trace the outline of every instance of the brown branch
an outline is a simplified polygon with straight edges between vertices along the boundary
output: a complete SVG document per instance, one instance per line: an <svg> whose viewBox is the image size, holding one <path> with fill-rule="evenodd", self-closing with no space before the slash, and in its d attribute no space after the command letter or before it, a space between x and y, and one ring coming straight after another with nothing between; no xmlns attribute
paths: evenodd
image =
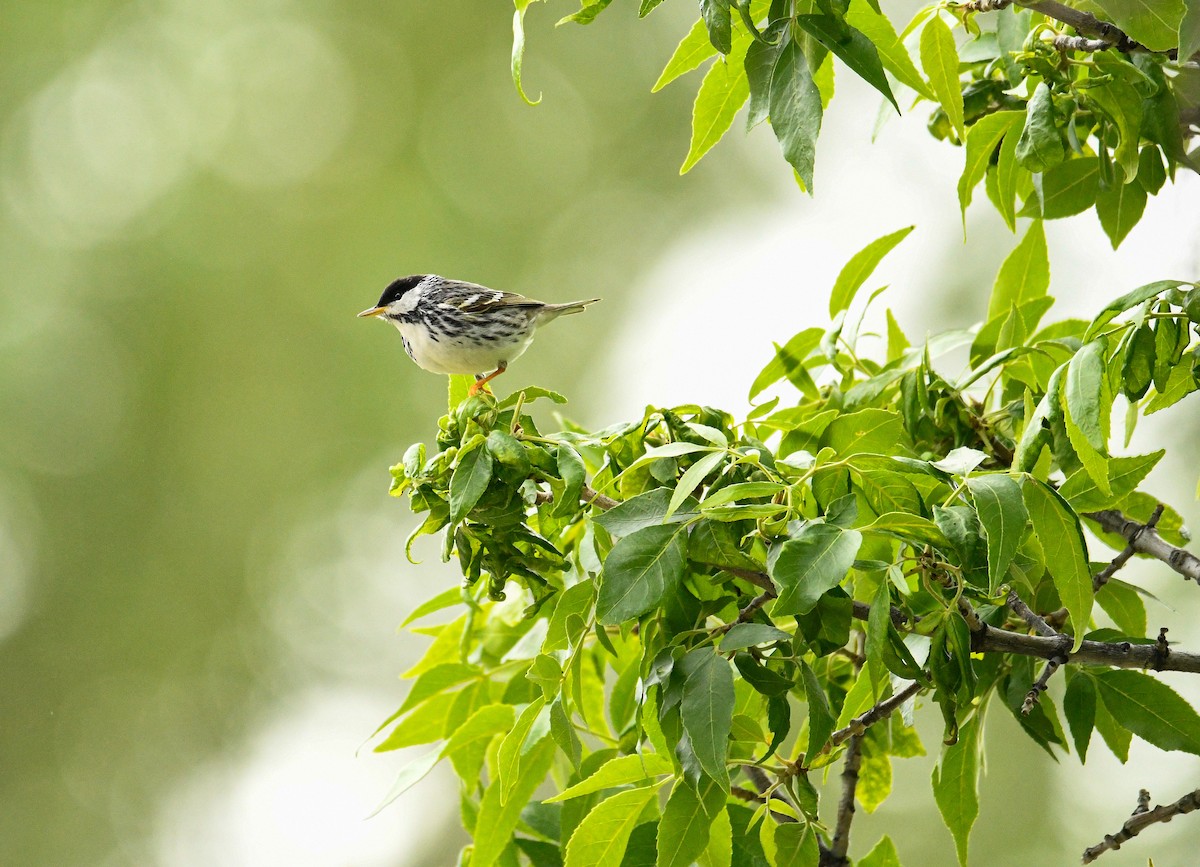
<svg viewBox="0 0 1200 867"><path fill-rule="evenodd" d="M1165 659L1155 644L1134 644L1130 642L1101 642L1088 640L1083 642L1078 651L1068 654L1068 662L1105 665L1124 668L1200 673L1200 655L1173 649ZM1059 639L1041 636L1025 635L989 626L983 631L972 634L972 651L1010 653L1052 659L1062 654L1063 644Z"/></svg>
<svg viewBox="0 0 1200 867"><path fill-rule="evenodd" d="M1081 36L1071 36L1063 34L1059 34L1052 39L1051 43L1055 49L1061 52L1077 51L1082 52L1097 52L1105 50L1110 47L1109 43L1100 39L1091 39Z"/></svg>
<svg viewBox="0 0 1200 867"><path fill-rule="evenodd" d="M1110 520L1113 528L1109 532L1120 533L1128 543L1118 555L1092 579L1092 590L1097 591L1106 584L1138 551L1138 541L1148 531L1152 531L1157 538L1158 532L1153 529L1163 515L1163 504L1159 503L1148 521L1143 524L1128 519L1119 512L1115 512L1124 523L1118 526L1115 519ZM1100 516L1110 514L1106 512L1093 512L1086 515L1096 521L1108 531L1110 526ZM1187 551L1175 549L1186 555Z"/></svg>
<svg viewBox="0 0 1200 867"><path fill-rule="evenodd" d="M1041 636L1060 636L1059 632L1052 627L1041 617L1034 612L1029 607L1018 595L1015 590L1011 590L1007 598L1007 605L1033 629Z"/></svg>
<svg viewBox="0 0 1200 867"><path fill-rule="evenodd" d="M1062 665L1068 662L1067 652L1073 642L1069 636L1061 634L1028 606L1019 596L1015 590L1011 590L1007 598L1007 603L1010 608L1041 636L1057 638L1061 652L1047 660L1039 677L1033 682L1022 703L1021 712L1025 715L1031 713L1041 694L1047 690L1049 680Z"/></svg>
<svg viewBox="0 0 1200 867"><path fill-rule="evenodd" d="M775 598L776 594L774 590L764 592L755 598L739 611L737 618L716 628L711 632L715 637L726 633L736 625L741 623L745 623L752 619L765 604Z"/></svg>
<svg viewBox="0 0 1200 867"><path fill-rule="evenodd" d="M850 735L842 772L842 794L838 804L836 828L830 848L829 865L844 865L849 863L847 856L849 845L850 830L855 811L854 801L861 763L861 736Z"/></svg>
<svg viewBox="0 0 1200 867"><path fill-rule="evenodd" d="M1085 850L1082 857L1082 864L1090 864L1106 851L1119 849L1121 845L1136 836L1150 825L1168 822L1176 816L1186 814L1200 808L1200 788L1188 793L1174 803L1149 809L1150 794L1144 789L1139 793L1138 806L1132 815L1114 835L1106 835L1102 842Z"/></svg>
<svg viewBox="0 0 1200 867"><path fill-rule="evenodd" d="M1069 661L1065 655L1055 657L1047 660L1039 677L1034 682L1024 698L1021 709L1023 716L1031 713L1041 694L1048 689L1048 681L1062 665Z"/></svg>
<svg viewBox="0 0 1200 867"><path fill-rule="evenodd" d="M830 746L837 746L852 737L861 735L872 725L886 718L908 700L925 688L920 682L914 681L902 690L875 705L859 716L854 718L843 728L837 730L830 735L829 742Z"/></svg>

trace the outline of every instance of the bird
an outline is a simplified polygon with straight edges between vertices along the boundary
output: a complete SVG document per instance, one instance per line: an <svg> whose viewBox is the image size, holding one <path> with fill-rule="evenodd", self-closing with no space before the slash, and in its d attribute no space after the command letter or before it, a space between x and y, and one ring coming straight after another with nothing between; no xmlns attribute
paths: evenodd
<svg viewBox="0 0 1200 867"><path fill-rule="evenodd" d="M538 327L563 315L579 312L600 298L552 305L516 294L496 290L477 284L426 274L398 278L388 285L375 305L359 313L358 318L377 317L391 322L400 332L406 353L420 367L430 372L448 374L473 374L477 378L468 391L473 396L483 390L528 348Z"/></svg>

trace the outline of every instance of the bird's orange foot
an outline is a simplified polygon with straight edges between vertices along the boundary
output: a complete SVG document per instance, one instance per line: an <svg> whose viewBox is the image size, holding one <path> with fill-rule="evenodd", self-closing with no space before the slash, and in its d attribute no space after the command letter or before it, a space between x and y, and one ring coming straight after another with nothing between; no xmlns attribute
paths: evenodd
<svg viewBox="0 0 1200 867"><path fill-rule="evenodd" d="M477 376L476 380L469 388L468 392L469 396L476 396L481 390L491 394L491 390L488 386L489 382L506 371L507 365L502 362L494 371L484 376Z"/></svg>

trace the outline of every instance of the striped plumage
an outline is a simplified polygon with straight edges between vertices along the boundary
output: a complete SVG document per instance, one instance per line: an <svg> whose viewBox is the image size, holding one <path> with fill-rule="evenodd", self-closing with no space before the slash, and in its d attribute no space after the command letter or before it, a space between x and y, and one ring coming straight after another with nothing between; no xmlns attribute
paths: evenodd
<svg viewBox="0 0 1200 867"><path fill-rule="evenodd" d="M422 369L443 374L477 374L480 386L501 372L527 349L538 327L562 315L579 311L597 299L560 304L549 304L467 282L449 280L436 275L414 275L394 280L383 292L376 306L358 315L386 318L400 331L406 352Z"/></svg>

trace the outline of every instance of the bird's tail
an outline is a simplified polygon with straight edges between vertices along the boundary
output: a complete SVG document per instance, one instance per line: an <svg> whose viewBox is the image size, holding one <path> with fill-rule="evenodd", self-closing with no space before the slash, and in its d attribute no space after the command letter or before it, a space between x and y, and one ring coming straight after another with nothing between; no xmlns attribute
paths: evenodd
<svg viewBox="0 0 1200 867"><path fill-rule="evenodd" d="M548 304L539 311L539 317L543 322L547 322L560 316L574 313L582 311L588 305L596 302L602 299L597 298L588 300L559 304Z"/></svg>

